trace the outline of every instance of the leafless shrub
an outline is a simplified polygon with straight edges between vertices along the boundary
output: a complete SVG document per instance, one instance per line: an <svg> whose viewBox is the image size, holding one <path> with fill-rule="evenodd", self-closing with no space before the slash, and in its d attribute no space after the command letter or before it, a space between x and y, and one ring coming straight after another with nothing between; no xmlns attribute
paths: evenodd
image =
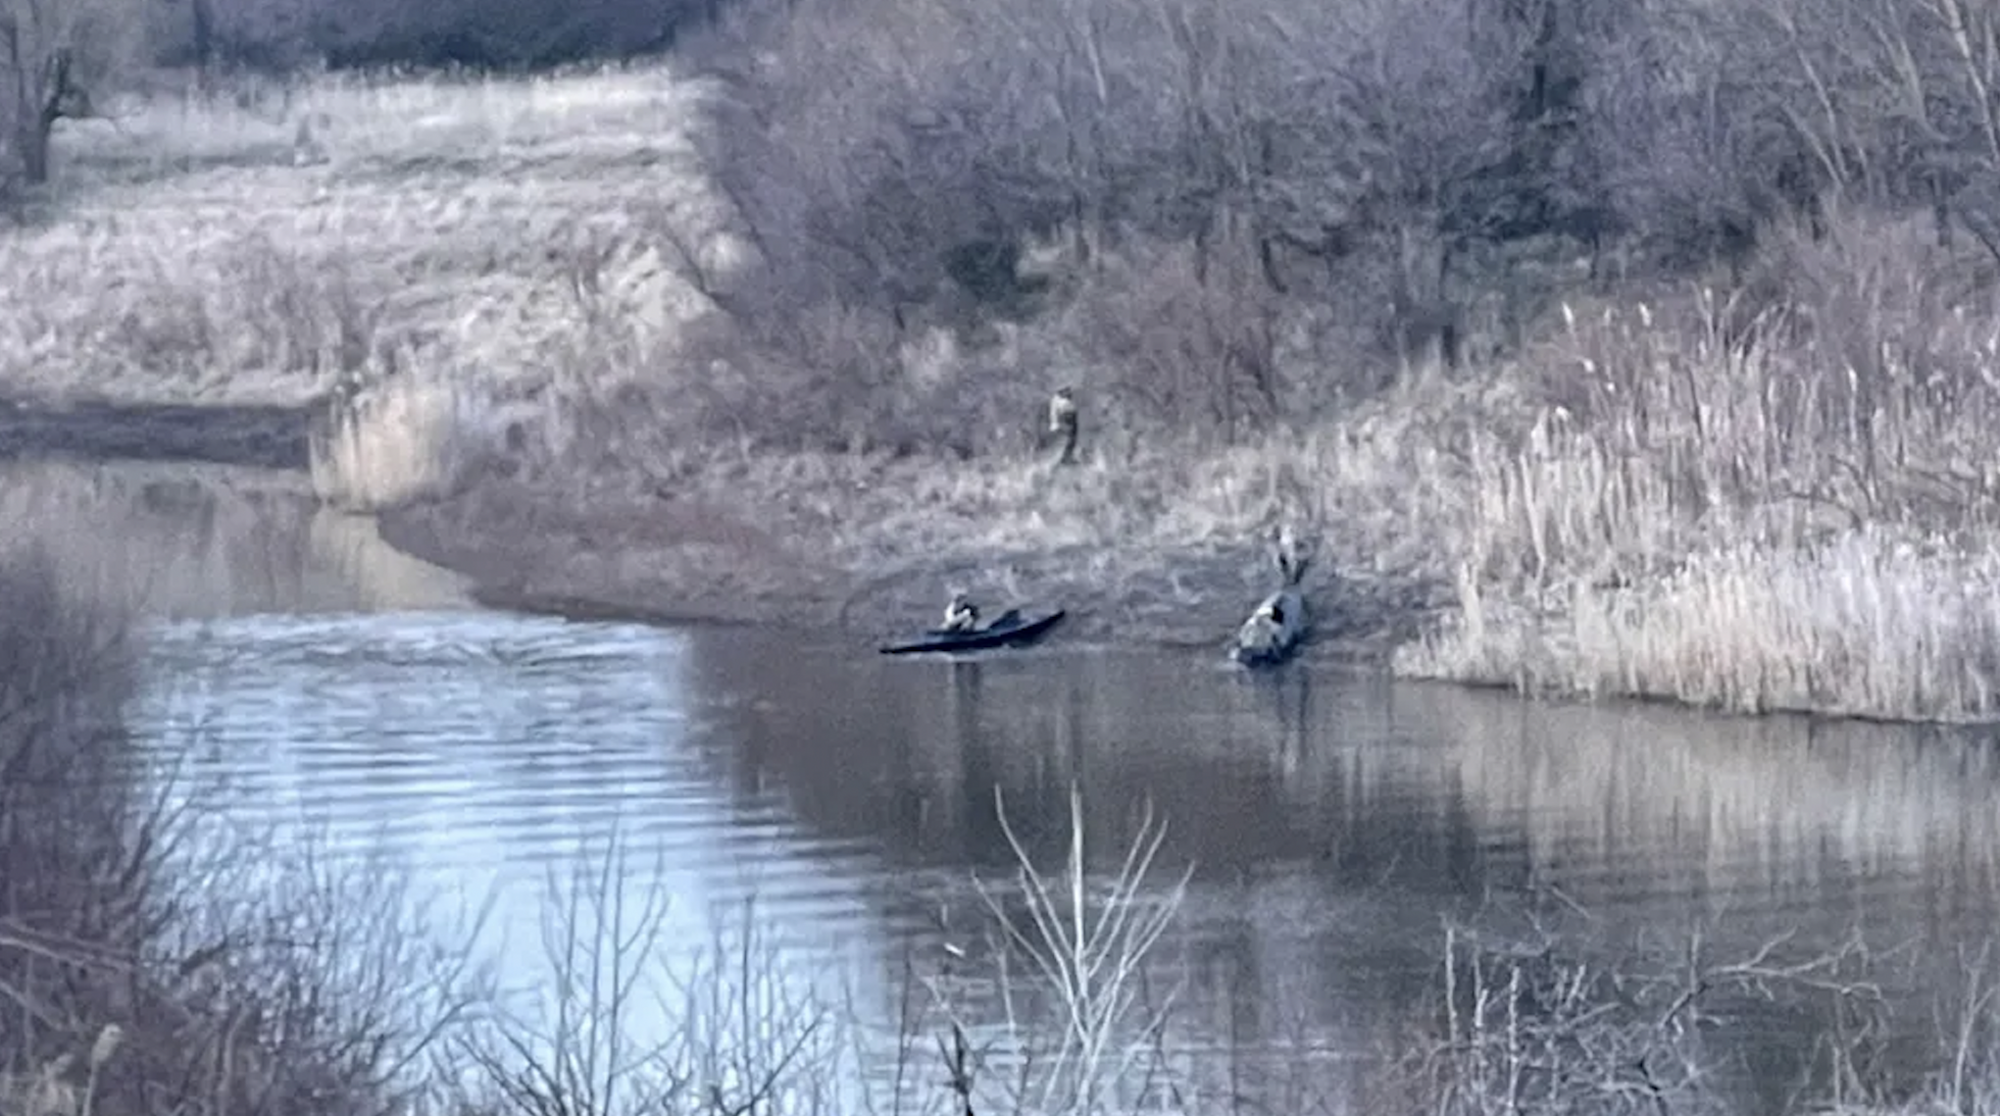
<svg viewBox="0 0 2000 1116"><path fill-rule="evenodd" d="M462 1111L555 1114L670 1112L768 1113L883 1110L870 1076L894 1066L899 1112L914 1068L942 1052L948 1073L935 1092L922 1087L917 1111L945 1102L954 1111L1094 1112L1154 1082L1165 1005L1148 998L1149 955L1172 923L1186 878L1161 890L1147 880L1162 833L1149 819L1108 878L1086 862L1081 808L1072 800L1072 828L1061 873L1044 873L1016 839L1019 874L1012 887L987 889L994 970L929 976L906 970L902 1026L893 1048L882 1047L836 1012L828 989L788 968L752 902L736 917L708 915L712 940L700 948L675 928L687 924L657 867L649 869L622 832L581 853L560 879L555 873L541 941L549 973L531 1002L460 1034L444 1063L463 1086L457 1102ZM967 979L1000 989L1005 1019L975 1019L964 1012Z"/></svg>
<svg viewBox="0 0 2000 1116"><path fill-rule="evenodd" d="M1139 251L1134 247L1096 272L1076 304L1077 348L1099 366L1117 370L1106 386L1147 425L1230 442L1267 428L1290 409L1290 397L1276 360L1281 304L1254 272L1255 262L1239 251L1198 269L1191 251L1165 247Z"/></svg>
<svg viewBox="0 0 2000 1116"><path fill-rule="evenodd" d="M432 953L399 915L401 896L379 886L362 895L350 880L319 871L255 873L265 862L229 848L204 861L198 798L126 735L119 714L131 678L124 617L103 614L67 593L55 567L32 555L10 557L0 576L6 668L0 675L0 999L6 1003L0 1029L10 1088L47 1112L134 1111L205 1113L375 1113L413 1084L404 1071L463 1006L473 985L448 952ZM258 879L227 879L229 866Z"/></svg>
<svg viewBox="0 0 2000 1116"><path fill-rule="evenodd" d="M582 848L563 879L552 869L541 943L550 976L533 1001L455 1037L447 1064L460 1084L460 1105L465 1111L543 1116L600 1116L675 1112L754 1113L822 1112L841 1107L838 1059L845 1050L835 1019L813 990L800 990L761 928L753 904L711 923L712 949L695 950L668 925L679 899L666 888L661 860L646 868L623 833L614 830L600 848Z"/></svg>
<svg viewBox="0 0 2000 1116"><path fill-rule="evenodd" d="M1803 948L1783 933L1724 957L1700 926L1682 933L1645 932L1623 947L1596 946L1538 919L1524 934L1509 937L1454 924L1446 930L1438 998L1432 1011L1400 1037L1373 1086L1376 1102L1395 1110L1474 1115L1503 1112L1716 1113L1743 1111L1750 1069L1741 1031L1745 1018L1798 1019L1815 1038L1790 1057L1800 1068L1794 1099L1802 1111L1830 1100L1835 1107L1887 1103L1916 1084L1881 1061L1889 1045L1886 1004L1879 981L1904 963L1851 937L1823 948Z"/></svg>
<svg viewBox="0 0 2000 1116"><path fill-rule="evenodd" d="M915 387L906 383L897 348L897 331L884 314L865 306L826 301L799 305L792 315L729 320L714 316L697 324L685 349L694 367L680 413L696 435L709 438L735 438L763 447L869 451L911 440L897 427L911 412Z"/></svg>
<svg viewBox="0 0 2000 1116"><path fill-rule="evenodd" d="M48 182L51 173L50 144L57 121L85 119L96 114L95 102L113 92L116 83L127 78L138 57L149 10L133 0L12 0L0 10L0 162L31 185Z"/></svg>
<svg viewBox="0 0 2000 1116"><path fill-rule="evenodd" d="M1578 253L1598 279L1614 255L1628 281L1730 265L1733 288L1784 269L1786 228L1822 240L1835 205L1855 212L1933 204L1896 167L1906 151L1933 152L1955 183L1981 179L1965 161L1990 156L1992 123L1977 94L1993 85L1988 16L1956 0L1912 6L1857 0L1814 6L1650 0L1596 6L1518 5L1467 16L1454 4L1318 6L1266 0L1221 19L1205 9L1101 0L1005 13L948 9L925 0L855 0L805 9L752 3L734 11L696 51L730 91L710 137L710 165L770 259L768 291L729 309L735 319L795 318L824 303L871 319L870 368L836 359L830 379L856 398L884 388L872 371L924 308L967 293L991 316L1009 299L977 290L953 261L1014 258L1032 240L1053 235L1072 245L1072 267L1159 277L1161 256L1175 260L1155 288L1123 282L1090 316L1108 351L1130 364L1136 405L1240 435L1247 417L1327 395L1276 391L1267 379L1273 306L1340 304L1380 341L1365 357L1455 366L1472 350L1472 309L1515 287L1573 288ZM815 359L809 339L749 330L802 363ZM1512 344L1535 306L1508 306L1499 333ZM1185 336L1160 336L1158 316L1172 316Z"/></svg>
<svg viewBox="0 0 2000 1116"><path fill-rule="evenodd" d="M1035 14L967 12L917 2L903 19L868 21L853 4L817 7L784 17L752 5L705 45L731 90L710 137L710 166L767 256L765 290L724 307L749 350L823 368L831 399L864 399L901 390L891 353L929 321L973 335L980 320L1011 317L1084 298L1085 359L1101 354L1133 364L1122 390L1137 409L1206 434L1241 438L1292 405L1275 371L1277 309L1299 283L1292 257L1323 261L1329 277L1304 284L1315 298L1353 298L1387 323L1446 321L1444 329L1422 326L1456 359L1458 330L1438 308L1464 296L1448 289L1458 240L1453 191L1499 154L1483 137L1499 119L1481 45L1434 29L1442 20L1375 5L1336 16L1280 2L1224 22L1190 8L1155 14L1120 0L1095 0ZM1053 235L1070 245L1068 269L1097 273L1102 285L1030 279L1018 265L1030 243ZM1389 294L1349 285L1339 260L1357 250L1384 257L1396 284ZM806 337L795 323L825 316L870 324L862 354L823 332ZM1284 123L1313 102L1322 106L1303 129Z"/></svg>
<svg viewBox="0 0 2000 1116"><path fill-rule="evenodd" d="M1174 995L1152 986L1155 951L1177 916L1192 868L1163 886L1151 878L1165 829L1148 813L1110 872L1092 868L1080 795L1071 789L1069 832L1059 873L1039 868L1006 817L1004 803L996 793L996 810L1018 868L1010 887L981 884L981 895L991 919L988 952L995 971L962 977L949 972L925 980L943 1030L936 1038L956 1108L969 1111L990 1109L1081 1114L1132 1105L1171 1105L1170 1067L1161 1045ZM959 1001L967 978L995 987L1004 1018L996 1024L968 1017Z"/></svg>
<svg viewBox="0 0 2000 1116"><path fill-rule="evenodd" d="M67 598L56 568L45 553L23 548L7 554L0 572L0 648L0 865L0 1032L11 1074L42 1080L42 1092L76 1084L67 1069L83 1069L76 1056L103 1027L123 1015L112 997L143 958L150 862L127 838L145 811L120 771L130 751L115 711L133 684L118 617L99 615L87 603Z"/></svg>

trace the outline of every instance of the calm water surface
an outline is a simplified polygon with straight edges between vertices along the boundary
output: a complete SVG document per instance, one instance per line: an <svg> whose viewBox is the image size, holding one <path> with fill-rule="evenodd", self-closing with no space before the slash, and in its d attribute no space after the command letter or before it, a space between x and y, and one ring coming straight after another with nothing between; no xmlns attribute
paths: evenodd
<svg viewBox="0 0 2000 1116"><path fill-rule="evenodd" d="M1530 943L1528 913L1555 910L1609 942L1672 937L1700 921L1717 956L1789 931L1803 951L1851 934L1941 957L1987 940L2000 903L2000 759L1979 733L1700 717L1661 708L1536 706L1498 695L1299 669L1254 682L1204 656L1053 647L962 662L885 659L852 642L718 628L677 631L513 617L465 607L455 580L382 550L360 523L317 516L288 499L184 488L171 500L121 473L49 483L40 521L116 525L119 548L77 546L79 569L156 569L145 687L130 716L185 786L211 794L229 831L268 849L275 868L306 857L393 872L412 900L455 912L491 907L476 940L508 986L548 998L552 919L610 847L628 922L643 895L670 899L655 928L657 964L683 977L719 963L713 947L755 927L761 994L838 1003L851 1024L879 1037L943 1026L910 978L938 981L974 1028L1004 1011L981 940L989 924L974 881L1004 887L1013 861L995 797L1036 862L1056 867L1068 836L1068 788L1081 788L1094 864L1113 866L1150 807L1167 828L1153 879L1193 872L1179 916L1159 948L1158 987L1178 986L1171 1027L1181 1048L1343 1087L1352 1067L1435 1000L1446 920L1476 920ZM1812 1020L1739 1020L1775 1098L1811 1039ZM1915 1001L1939 990L1916 977L1888 993ZM929 1053L914 1087L936 1095L938 1070ZM671 1019L678 999L646 1009Z"/></svg>

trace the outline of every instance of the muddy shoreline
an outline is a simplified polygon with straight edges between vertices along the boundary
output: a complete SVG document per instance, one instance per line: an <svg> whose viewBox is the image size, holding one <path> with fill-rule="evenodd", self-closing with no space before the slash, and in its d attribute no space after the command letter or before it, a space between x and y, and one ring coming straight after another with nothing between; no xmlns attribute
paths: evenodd
<svg viewBox="0 0 2000 1116"><path fill-rule="evenodd" d="M881 571L856 570L820 540L749 527L760 518L741 509L646 498L579 500L494 481L449 500L385 512L376 518L382 539L400 552L468 576L475 600L486 607L579 619L625 620L666 625L752 625L841 636L872 644L892 641L933 624L945 583L967 584L991 614L1008 607L1065 608L1069 615L1042 643L1139 645L1221 656L1231 633L1263 591L1262 554L1249 547L1167 556L1172 568L1128 573L1114 584L1092 580L1089 556L1063 552L997 554L990 563L935 563ZM1376 667L1440 605L1436 587L1323 573L1305 583L1315 626L1302 658ZM1004 587L991 583L996 569L1005 569Z"/></svg>

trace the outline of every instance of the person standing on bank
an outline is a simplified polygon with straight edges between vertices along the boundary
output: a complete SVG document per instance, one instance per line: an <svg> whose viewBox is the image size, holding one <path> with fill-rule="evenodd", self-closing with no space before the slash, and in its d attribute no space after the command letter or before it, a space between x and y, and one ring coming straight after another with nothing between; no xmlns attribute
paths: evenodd
<svg viewBox="0 0 2000 1116"><path fill-rule="evenodd" d="M1060 446L1056 463L1065 465L1074 464L1079 434L1078 411L1072 387L1066 385L1058 388L1051 396L1047 405L1047 435L1058 441Z"/></svg>

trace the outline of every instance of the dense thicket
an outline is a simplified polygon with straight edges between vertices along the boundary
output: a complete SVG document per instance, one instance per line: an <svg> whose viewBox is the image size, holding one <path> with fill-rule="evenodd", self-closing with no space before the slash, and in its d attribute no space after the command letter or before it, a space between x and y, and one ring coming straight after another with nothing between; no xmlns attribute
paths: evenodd
<svg viewBox="0 0 2000 1116"><path fill-rule="evenodd" d="M1325 398L1329 384L1286 371L1285 349L1306 329L1319 340L1319 379L1379 380L1382 358L1427 349L1450 363L1506 347L1557 298L1583 287L1707 273L1781 301L1788 278L1776 244L1825 236L1829 221L1929 209L1939 238L1975 236L2000 252L2000 14L1985 0L1249 0L1025 0L972 6L940 0L750 0L689 46L730 90L712 142L714 169L770 267L760 289L732 292L731 311L772 351L848 360L848 377L892 377L880 360L926 311L953 305L989 317L1030 306L1040 292L1022 253L1045 236L1094 277L1094 301L1072 302L1082 359L1124 369L1123 395L1176 422L1230 430Z"/></svg>

